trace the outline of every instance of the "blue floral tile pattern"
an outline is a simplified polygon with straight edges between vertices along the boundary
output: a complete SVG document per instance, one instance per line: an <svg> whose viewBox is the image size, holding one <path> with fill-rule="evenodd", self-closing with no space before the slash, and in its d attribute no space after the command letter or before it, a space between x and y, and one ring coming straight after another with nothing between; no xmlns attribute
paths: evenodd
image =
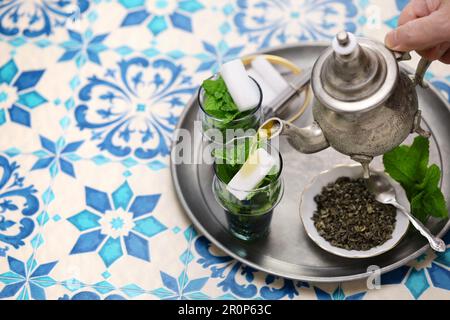
<svg viewBox="0 0 450 320"><path fill-rule="evenodd" d="M314 287L314 290L319 300L360 300L364 298L365 292L362 292L350 295L351 296L346 296L343 291L341 287L339 286L332 294L328 293L321 289L317 287Z"/></svg>
<svg viewBox="0 0 450 320"><path fill-rule="evenodd" d="M92 132L92 140L99 141L97 145L100 150L104 150L116 157L125 157L130 155L139 159L151 159L159 155L166 157L169 153L169 139L178 120L179 109L185 106L183 102L195 92L196 88L192 83L191 77L183 74L183 66L164 58L150 60L144 57L139 56L119 61L116 68L108 69L106 75L88 77L88 83L81 88L78 95L81 102L75 109L74 113L77 125L82 130L88 130Z"/></svg>
<svg viewBox="0 0 450 320"><path fill-rule="evenodd" d="M450 248L447 248L446 252L442 253L437 253L437 257L430 264L423 268L408 267L404 266L383 275L382 274L381 283L385 285L392 284L399 284L403 283L407 288L413 297L417 299L429 289L431 285L436 288L440 288L446 290L450 290L450 275L449 266ZM423 260L427 259L427 255L422 256L417 259L418 262L422 262ZM447 238L447 246L449 242Z"/></svg>
<svg viewBox="0 0 450 320"><path fill-rule="evenodd" d="M179 299L192 300L202 300L210 298L205 294L200 291L204 286L208 280L208 277L201 278L190 280L188 279L186 274L182 273L179 277L175 278L161 271L161 277L164 287L156 289L151 293L160 299L169 300L175 300Z"/></svg>
<svg viewBox="0 0 450 320"><path fill-rule="evenodd" d="M48 168L52 176L56 176L59 170L70 176L75 177L75 170L72 161L79 160L75 153L80 146L82 145L83 141L77 141L66 144L64 139L58 139L58 141L54 142L40 135L40 140L42 149L33 153L39 157L39 158L34 164L31 170L38 170Z"/></svg>
<svg viewBox="0 0 450 320"><path fill-rule="evenodd" d="M37 191L33 185L28 185L20 169L20 165L14 161L10 161L7 157L0 154L0 167L1 171L0 180L0 258L6 256L8 250L12 247L18 249L26 243L23 241L31 235L35 227L35 216L39 209L40 204L37 195Z"/></svg>
<svg viewBox="0 0 450 320"><path fill-rule="evenodd" d="M299 292L302 287L309 288L309 284L302 282L295 282L291 280L279 278L269 274L265 275L264 283L259 287L254 284L255 276L259 271L244 265L227 256L214 254L210 251L211 247L211 243L203 236L197 236L193 230L191 230L195 238L194 245L197 258L196 262L204 269L210 270L210 277L214 279L216 278L220 279L217 285L223 293L233 295L231 296L247 299L265 299L272 300L285 298L292 299L299 295Z"/></svg>
<svg viewBox="0 0 450 320"><path fill-rule="evenodd" d="M46 70L33 70L21 71L13 59L12 59L0 67L0 126L8 121L29 127L31 126L31 113L33 109L38 107L47 102L47 101L35 88L45 71Z"/></svg>
<svg viewBox="0 0 450 320"><path fill-rule="evenodd" d="M101 65L101 62L99 54L108 48L102 42L107 38L108 34L93 35L91 31L87 30L83 35L73 30L68 29L69 40L63 42L61 46L64 48L65 52L59 59L60 62L74 60L77 66L81 67L88 61Z"/></svg>
<svg viewBox="0 0 450 320"><path fill-rule="evenodd" d="M111 265L125 253L129 255L150 262L150 255L148 239L166 230L165 226L154 217L149 215L155 208L159 199L160 195L144 195L134 196L133 192L126 181L110 195L102 191L86 187L86 204L88 208L68 219L82 233L69 254L80 254L99 250L98 252L107 267Z"/></svg>
<svg viewBox="0 0 450 320"><path fill-rule="evenodd" d="M219 67L220 63L226 62L235 58L239 56L244 48L244 46L229 47L226 42L222 40L216 45L207 42L203 42L204 53L195 56L202 61L201 62L196 71L200 72L203 71L209 71L209 69L213 73L217 72Z"/></svg>
<svg viewBox="0 0 450 320"><path fill-rule="evenodd" d="M89 7L90 1L86 0L70 1L62 1L44 0L40 1L18 0L5 0L0 5L0 34L9 37L20 35L30 38L34 38L44 36L48 36L52 34L54 28L63 26L73 15L84 13Z"/></svg>
<svg viewBox="0 0 450 320"><path fill-rule="evenodd" d="M249 41L259 43L259 48L264 48L277 43L284 43L292 39L299 41L312 40L316 40L326 38L331 39L338 31L343 29L353 32L357 31L357 23L356 18L358 14L358 6L352 1L339 0L331 1L320 1L304 0L298 1L273 0L251 1L241 0L236 3L238 9L234 16L234 21L239 33L247 36ZM344 16L341 12L345 12Z"/></svg>
<svg viewBox="0 0 450 320"><path fill-rule="evenodd" d="M227 256L195 230L176 202L169 170L169 156L173 133L182 111L202 80L218 70L221 63L263 48L309 41L329 41L335 33L343 29L382 40L385 32L396 26L400 12L407 4L407 0L128 0L8 0L0 2L0 163L0 299L118 300L131 299L303 299L348 300L389 298L410 299L448 298L450 287L450 250L440 254L429 252L406 265L381 276L379 289L368 289L366 282L322 284L288 280L255 270ZM433 65L426 78L450 102L450 69ZM449 248L450 233L444 237Z"/></svg>
<svg viewBox="0 0 450 320"><path fill-rule="evenodd" d="M59 300L126 300L126 298L120 295L114 294L106 295L105 297L101 297L98 293L90 291L82 291L70 296L66 294L65 294L57 299Z"/></svg>
<svg viewBox="0 0 450 320"><path fill-rule="evenodd" d="M149 2L147 5L151 6L150 11L143 6L136 6L136 3L139 4L144 2L123 0L119 2L126 8L131 10L130 11L123 20L121 25L124 27L145 24L150 32L155 36L156 36L170 28L179 29L188 32L193 32L191 15L204 8L203 4L196 0L183 0L179 1L161 0Z"/></svg>
<svg viewBox="0 0 450 320"><path fill-rule="evenodd" d="M37 300L42 300L46 298L45 292L45 288L52 286L56 283L49 275L57 262L51 262L38 265L32 256L26 263L25 263L10 256L7 258L10 271L0 274L0 282L5 284L4 288L0 291L0 298L8 298L17 296L18 299L27 300L31 298Z"/></svg>

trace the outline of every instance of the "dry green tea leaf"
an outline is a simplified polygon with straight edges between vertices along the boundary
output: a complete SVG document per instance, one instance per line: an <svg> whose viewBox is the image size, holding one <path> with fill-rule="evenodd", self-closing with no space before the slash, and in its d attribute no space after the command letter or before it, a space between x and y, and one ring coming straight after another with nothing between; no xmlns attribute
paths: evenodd
<svg viewBox="0 0 450 320"><path fill-rule="evenodd" d="M350 250L368 250L382 244L392 237L392 233L395 227L396 219L396 209L392 206L379 203L368 189L364 179L351 179L347 177L341 177L335 182L329 184L323 188L321 193L314 198L317 205L317 210L314 214L312 219L317 230L320 235L334 246Z"/></svg>

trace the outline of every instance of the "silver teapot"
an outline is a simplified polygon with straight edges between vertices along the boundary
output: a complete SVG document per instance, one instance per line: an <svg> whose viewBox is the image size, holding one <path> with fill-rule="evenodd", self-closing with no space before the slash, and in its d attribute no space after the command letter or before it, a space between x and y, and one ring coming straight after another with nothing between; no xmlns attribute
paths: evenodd
<svg viewBox="0 0 450 320"><path fill-rule="evenodd" d="M386 153L399 145L413 132L427 137L431 134L421 128L421 113L418 107L418 99L415 87L418 83L424 87L423 76L430 63L422 59L414 77L410 77L407 73L399 68L398 62L412 58L408 53L392 52L382 44L365 38L357 38L351 33L341 32L336 35L331 46L322 53L315 63L310 76L310 81L315 99L313 107L314 122L308 127L300 128L278 118L270 118L261 127L271 130L270 136L286 135L291 146L303 153L315 153L330 146L363 165L365 178L369 178L369 164L374 157ZM290 94L286 94L277 101L278 106L283 104L303 86L308 82L306 77L291 85Z"/></svg>

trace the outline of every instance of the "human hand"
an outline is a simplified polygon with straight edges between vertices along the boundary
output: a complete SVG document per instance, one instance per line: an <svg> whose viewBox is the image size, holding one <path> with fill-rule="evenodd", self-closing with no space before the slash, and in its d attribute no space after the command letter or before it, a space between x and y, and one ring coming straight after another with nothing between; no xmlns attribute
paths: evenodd
<svg viewBox="0 0 450 320"><path fill-rule="evenodd" d="M429 60L439 60L444 63L450 64L450 0L412 0L404 9L399 17L398 28L388 33L385 39L385 43L391 50L403 52L416 50L422 56Z"/></svg>

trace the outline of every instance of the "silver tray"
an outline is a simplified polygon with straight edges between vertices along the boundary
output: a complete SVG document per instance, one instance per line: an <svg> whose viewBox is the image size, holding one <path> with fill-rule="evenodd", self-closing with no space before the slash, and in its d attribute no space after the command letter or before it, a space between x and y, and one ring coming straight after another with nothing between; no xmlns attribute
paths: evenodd
<svg viewBox="0 0 450 320"><path fill-rule="evenodd" d="M425 240L414 230L410 230L399 244L388 252L374 258L362 259L351 259L339 257L326 252L320 248L307 237L299 216L299 203L302 190L317 174L338 164L354 163L348 158L330 148L319 153L308 155L298 153L289 146L287 142L282 140L280 146L284 162L284 171L285 193L283 199L275 210L269 236L265 239L247 243L233 237L227 230L224 212L215 201L212 192L213 169L210 165L171 164L171 171L176 191L183 207L197 229L218 247L231 256L249 266L275 275L297 280L320 282L348 281L367 277L371 274L368 270L368 266L378 266L381 272L387 272L404 264L425 252L428 246ZM439 165L443 172L441 186L448 204L450 196L450 106L433 87L426 90L418 87L419 101L427 129L433 132L430 150L430 161ZM311 67L323 49L328 45L324 43L312 43L303 45L285 46L259 52L281 56L292 61L302 68ZM194 96L187 106L179 121L178 128L186 129L194 134L194 121L197 117L198 106ZM430 219L426 226L435 234L443 236L450 226L450 221ZM298 125L306 125L312 121L311 107L307 109L303 116L294 123ZM192 150L193 155L201 149L201 137L196 133ZM374 168L382 168L380 156L373 164ZM412 142L411 136L405 143Z"/></svg>

